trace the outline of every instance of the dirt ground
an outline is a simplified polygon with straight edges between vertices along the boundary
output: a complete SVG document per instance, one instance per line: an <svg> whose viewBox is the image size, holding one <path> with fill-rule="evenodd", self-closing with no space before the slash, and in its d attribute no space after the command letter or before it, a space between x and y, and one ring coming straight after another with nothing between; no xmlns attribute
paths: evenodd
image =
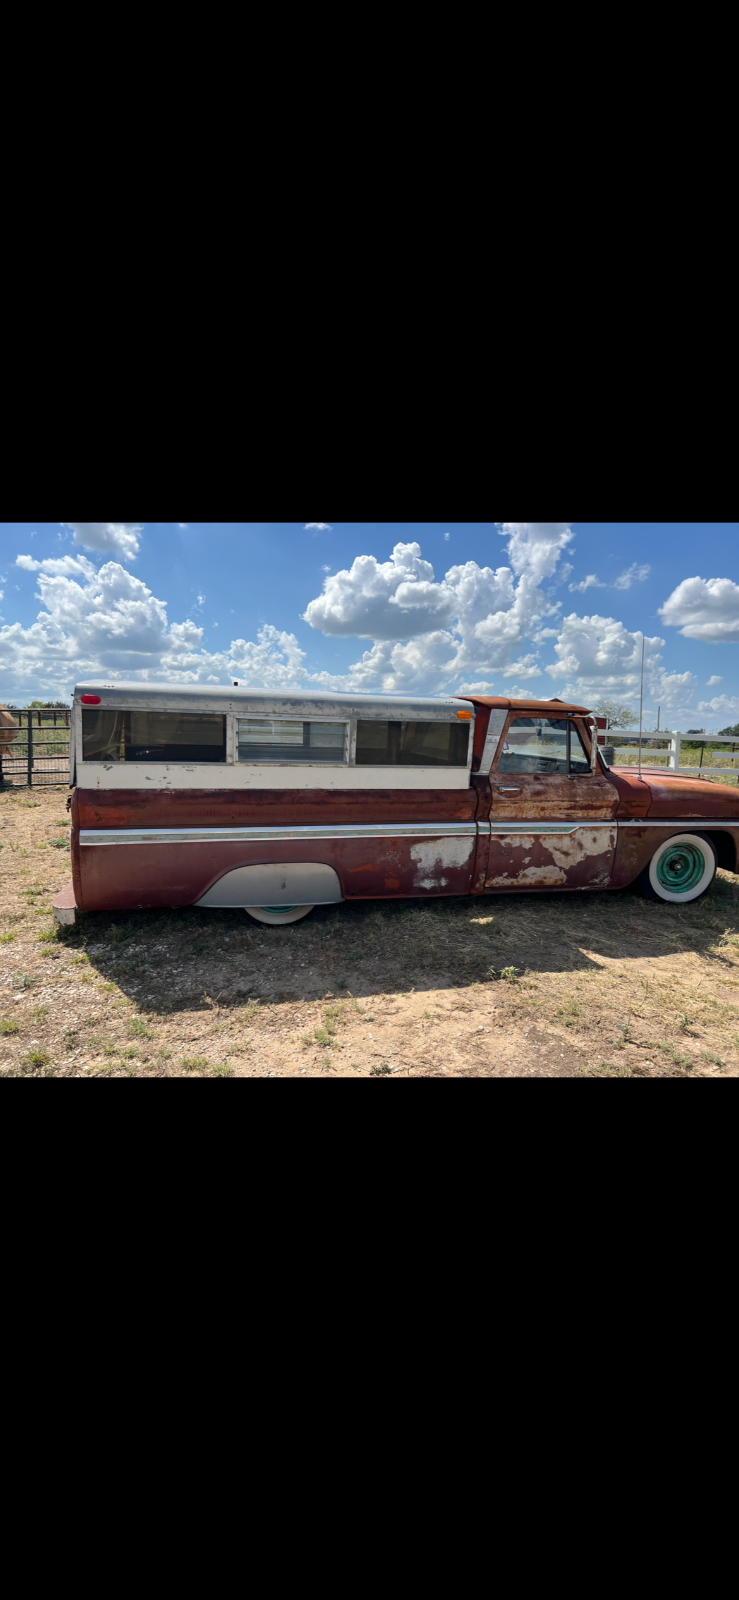
<svg viewBox="0 0 739 1600"><path fill-rule="evenodd" d="M283 928L257 925L244 912L195 910L91 914L70 929L55 928L50 900L70 876L66 789L0 791L0 1077L437 1077L722 1077L739 1075L739 878L721 872L707 898L683 909L649 902L634 893L518 896L372 903L319 909L303 921Z"/></svg>

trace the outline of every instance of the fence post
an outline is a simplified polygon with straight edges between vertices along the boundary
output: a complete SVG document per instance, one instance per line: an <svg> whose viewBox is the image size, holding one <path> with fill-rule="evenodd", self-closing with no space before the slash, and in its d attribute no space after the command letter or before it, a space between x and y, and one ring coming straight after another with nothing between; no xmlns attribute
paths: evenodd
<svg viewBox="0 0 739 1600"><path fill-rule="evenodd" d="M31 787L33 780L33 746L32 717L33 713L30 709L27 713L28 729L27 762L27 778L28 786Z"/></svg>
<svg viewBox="0 0 739 1600"><path fill-rule="evenodd" d="M678 733L674 733L671 738L670 745L670 750L668 762L668 770L679 771L681 755L681 735Z"/></svg>

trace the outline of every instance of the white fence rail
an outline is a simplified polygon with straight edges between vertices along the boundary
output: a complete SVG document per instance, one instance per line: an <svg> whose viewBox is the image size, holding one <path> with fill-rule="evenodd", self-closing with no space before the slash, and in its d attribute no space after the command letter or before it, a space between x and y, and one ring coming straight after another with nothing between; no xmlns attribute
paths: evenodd
<svg viewBox="0 0 739 1600"><path fill-rule="evenodd" d="M726 757L724 751L709 751L701 753L701 760L692 764L684 764L681 759L682 743L706 745L731 745L736 755L732 754L731 759L739 762L739 736L731 737L707 734L682 733L678 732L664 736L662 748L651 745L648 741L662 737L657 729L642 733L641 764L645 766L645 757L654 756L668 757L662 770L691 775L702 772L718 776L730 775L739 776L739 766L721 767L713 765L713 755ZM638 765L639 734L609 728L605 736L605 744L621 752L630 747L634 749L635 762L626 763L615 760L612 765Z"/></svg>

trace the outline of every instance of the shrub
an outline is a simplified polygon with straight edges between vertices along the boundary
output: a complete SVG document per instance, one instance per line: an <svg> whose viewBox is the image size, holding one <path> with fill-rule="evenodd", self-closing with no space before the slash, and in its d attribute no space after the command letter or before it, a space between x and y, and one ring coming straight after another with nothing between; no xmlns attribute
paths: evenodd
<svg viewBox="0 0 739 1600"><path fill-rule="evenodd" d="M50 1061L50 1056L47 1051L39 1049L35 1049L28 1052L23 1058L23 1064L31 1067L38 1068L43 1067L48 1065Z"/></svg>

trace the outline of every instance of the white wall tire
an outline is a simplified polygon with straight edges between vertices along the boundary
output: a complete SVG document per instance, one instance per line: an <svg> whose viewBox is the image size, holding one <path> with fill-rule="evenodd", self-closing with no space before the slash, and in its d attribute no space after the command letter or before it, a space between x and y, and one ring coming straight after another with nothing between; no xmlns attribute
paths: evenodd
<svg viewBox="0 0 739 1600"><path fill-rule="evenodd" d="M711 885L716 874L717 860L715 848L708 837L691 833L675 835L657 847L648 866L641 875L640 886L648 898L671 904L689 904L701 897Z"/></svg>
<svg viewBox="0 0 739 1600"><path fill-rule="evenodd" d="M315 908L311 905L303 906L279 908L259 907L244 907L248 915L258 922L271 925L286 925L300 920L306 916Z"/></svg>

